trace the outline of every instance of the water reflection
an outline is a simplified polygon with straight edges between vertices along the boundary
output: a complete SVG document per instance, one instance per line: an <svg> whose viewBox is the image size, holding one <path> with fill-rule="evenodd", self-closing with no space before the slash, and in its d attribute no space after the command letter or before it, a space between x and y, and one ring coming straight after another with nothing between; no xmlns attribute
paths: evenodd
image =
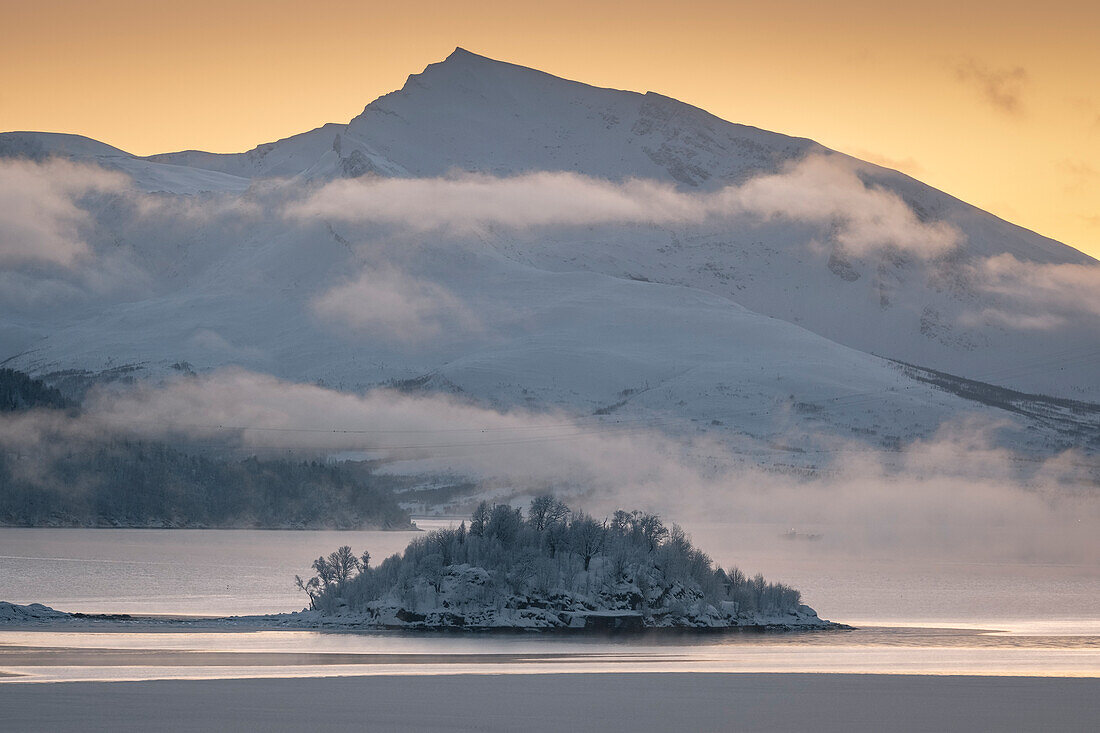
<svg viewBox="0 0 1100 733"><path fill-rule="evenodd" d="M3 683L23 681L433 674L482 674L615 672L795 672L1071 676L1100 677L1100 636L1070 636L998 634L966 629L870 627L848 632L777 634L738 634L718 636L556 637L285 631L229 632L92 632L16 631L0 632L0 671L21 676L4 678Z"/></svg>
<svg viewBox="0 0 1100 733"><path fill-rule="evenodd" d="M1100 574L1094 566L941 563L920 566L902 559L832 557L817 545L778 540L775 528L739 527L737 533L701 525L692 529L715 558L796 586L823 617L858 626L856 631L819 633L593 637L426 635L292 631L250 631L194 623L188 631L133 627L22 631L0 630L0 684L37 680L268 677L392 674L673 671L746 672L846 672L1100 676ZM233 530L61 530L0 528L0 600L45 603L63 610L102 613L225 615L299 610L306 600L292 586L293 575L307 570L312 559L344 543L380 559L403 549L416 532L313 532Z"/></svg>

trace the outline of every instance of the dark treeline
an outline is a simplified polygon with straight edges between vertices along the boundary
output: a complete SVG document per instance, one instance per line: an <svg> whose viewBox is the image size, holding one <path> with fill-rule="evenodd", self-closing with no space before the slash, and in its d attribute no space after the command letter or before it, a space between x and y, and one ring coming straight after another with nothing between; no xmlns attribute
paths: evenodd
<svg viewBox="0 0 1100 733"><path fill-rule="evenodd" d="M392 490L393 479L374 474L368 466L351 462L332 464L284 460L224 460L189 454L159 443L121 442L84 446L28 467L18 465L26 460L0 451L0 523L21 526L78 526L271 528L282 527L351 529L358 528L409 528L410 517L397 503Z"/></svg>
<svg viewBox="0 0 1100 733"><path fill-rule="evenodd" d="M57 390L47 385L40 380L34 379L19 371L3 368L0 372L0 412L18 411L39 408L65 409L73 405Z"/></svg>
<svg viewBox="0 0 1100 733"><path fill-rule="evenodd" d="M358 559L347 547L314 562L315 577L297 584L310 595L311 607L327 613L346 608L356 612L379 613L398 606L405 613L444 608L453 613L471 613L480 609L577 608L630 610L677 625L719 608L726 614L771 614L788 612L801 606L800 592L785 585L766 582L761 575L750 578L736 568L717 568L708 555L696 548L678 525L667 527L656 514L618 511L602 522L583 512L574 512L556 498L545 496L534 499L526 515L509 505L479 505L468 526L434 531L413 540L403 553L391 556L376 567L368 567L369 554Z"/></svg>
<svg viewBox="0 0 1100 733"><path fill-rule="evenodd" d="M370 464L359 462L328 463L315 461L236 459L191 453L160 442L84 437L81 431L59 429L77 419L78 408L40 381L11 370L0 370L0 410L37 426L38 439L6 443L0 430L0 525L27 526L282 528L410 528L410 517L397 503L393 489L402 488L408 480L376 474Z"/></svg>

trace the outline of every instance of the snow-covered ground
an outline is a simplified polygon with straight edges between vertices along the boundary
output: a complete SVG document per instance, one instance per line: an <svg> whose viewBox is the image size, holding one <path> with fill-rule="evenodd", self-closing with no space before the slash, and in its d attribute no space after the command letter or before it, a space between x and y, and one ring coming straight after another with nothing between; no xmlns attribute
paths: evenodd
<svg viewBox="0 0 1100 733"><path fill-rule="evenodd" d="M450 461L457 452L479 453L481 478L503 475L507 490L520 466L539 485L580 485L576 475L553 476L574 453L595 453L617 472L627 463L651 479L631 477L630 486L672 481L654 459L669 454L722 484L750 470L826 474L855 455L874 454L882 471L910 470L909 445L1009 450L1026 486L1045 485L1054 472L1077 490L1095 483L1093 455L1100 443L1100 308L1100 264L1072 248L1013 226L900 174L830 152L815 143L727 122L661 95L594 88L459 50L367 107L358 117L230 156L191 151L140 158L77 135L0 133L2 189L17 205L4 209L8 228L23 234L0 247L0 361L78 392L95 382L154 384L178 376L149 424L136 425L135 414L114 416L154 439L200 426L256 428L265 438L246 441L250 450L305 448L324 430L387 436L323 447L406 458L418 450L437 460L407 468L471 472L471 460ZM355 414L296 415L279 413L286 394L337 401L329 392L304 393L305 384L357 395L392 386L421 417L406 423L368 399ZM225 393L202 411L180 393L188 383ZM901 366L897 361L1023 392L1000 392ZM424 394L484 410L422 409ZM498 411L522 411L522 417L478 431ZM975 460L931 461L969 471ZM535 445L556 447L535 457L523 452ZM1053 470L1041 462L1069 450ZM629 458L616 448L637 437ZM245 393L253 402L226 405Z"/></svg>
<svg viewBox="0 0 1100 733"><path fill-rule="evenodd" d="M39 604L23 605L0 601L0 627L23 629L62 629L103 631L152 628L166 630L255 629L361 631L365 630L450 631L491 632L495 631L572 632L641 631L642 626L615 626L614 620L641 620L641 614L631 612L590 610L578 604L575 608L550 613L542 609L484 609L479 612L465 611L460 614L445 606L409 617L398 605L368 613L343 613L332 615L309 611L291 613L217 618L134 616L127 614L71 614ZM659 626L646 626L646 630L665 629L683 632L693 629L709 632L740 629L782 631L834 630L847 627L818 618L812 608L803 606L790 612L766 614L757 612L738 614L732 611L724 615L717 611L701 616L664 617ZM593 623L588 620L608 619L608 624Z"/></svg>
<svg viewBox="0 0 1100 733"><path fill-rule="evenodd" d="M1096 309L1058 288L1095 284L1095 262L1078 251L1008 224L898 173L832 153L827 166L789 171L803 156L829 153L814 143L726 122L664 96L593 88L459 50L369 106L347 125L332 124L234 156L189 152L139 158L77 136L15 132L0 136L2 154L68 155L128 173L139 191L236 193L274 177L316 185L350 175L422 179L464 171L496 176L565 171L615 183L634 178L673 186L682 193L714 192L765 177L745 193L741 215L731 220L647 217L526 231L488 226L461 252L439 232L428 232L384 255L389 266L411 276L390 286L426 281L454 294L434 307L463 306L484 328L450 338L452 349L430 348L395 358L391 346L338 338L339 354L315 353L316 332L328 327L302 312L304 303L364 271L364 248L375 252L394 230L355 223L355 205L308 228L201 222L159 215L161 227L140 228L118 209L96 210L98 234L117 247L135 249L133 267L155 282L143 292L103 299L104 286L56 320L43 317L56 308L31 307L8 319L3 345L16 364L42 371L184 359L200 368L250 359L283 375L357 387L402 374L428 373L461 359L495 358L517 330L500 327L501 313L531 310L541 317L522 324L537 334L550 322L574 329L570 337L538 345L579 354L606 341L607 326L578 331L559 304L572 302L596 318L604 300L613 309L603 321L656 319L646 338L631 335L632 347L649 342L678 357L683 370L708 363L709 346L695 335L692 350L667 341L671 319L683 321L662 302L694 297L705 329L708 310L747 308L860 350L1032 392L1082 399L1100 398L1094 347L1100 337ZM712 341L756 351L752 335L718 329ZM555 400L577 385L578 375L561 375ZM763 200L770 194L802 203L785 209ZM483 397L507 377L500 373L492 383L473 385ZM603 370L630 364L619 348ZM619 390L644 385L627 369ZM430 194L424 206L438 214L447 204ZM537 197L518 202L533 208L553 205ZM471 325L460 317L443 328ZM573 290L594 300L575 303ZM559 295L546 303L544 289Z"/></svg>

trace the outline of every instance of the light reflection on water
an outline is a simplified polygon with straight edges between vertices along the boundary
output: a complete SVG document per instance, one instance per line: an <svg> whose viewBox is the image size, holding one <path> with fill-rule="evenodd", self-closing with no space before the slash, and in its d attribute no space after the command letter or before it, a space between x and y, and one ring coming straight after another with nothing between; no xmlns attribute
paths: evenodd
<svg viewBox="0 0 1100 733"><path fill-rule="evenodd" d="M558 637L211 630L139 632L128 626L108 633L72 630L0 631L0 671L21 674L0 681L397 674L633 671L830 672L1100 676L1100 574L1095 566L937 562L914 563L904 558L833 556L819 543L785 543L775 527L688 527L714 558L798 587L823 617L860 627L852 632L653 637ZM56 530L0 528L0 600L45 603L63 610L96 613L227 615L298 610L305 599L292 587L293 574L306 572L312 559L345 543L380 560L402 549L416 533L187 530ZM202 654L222 653L216 660Z"/></svg>
<svg viewBox="0 0 1100 733"><path fill-rule="evenodd" d="M871 627L849 632L778 634L737 634L725 636L555 637L467 635L419 635L392 633L338 633L301 631L215 632L96 632L0 631L0 670L19 675L4 682L34 681L429 674L488 674L606 672L783 672L1018 675L1100 677L1100 637L992 635L971 630Z"/></svg>
<svg viewBox="0 0 1100 733"><path fill-rule="evenodd" d="M419 533L362 531L154 530L109 530L0 528L0 599L20 603L41 602L64 610L98 613L225 615L291 611L303 608L305 597L293 587L294 574L307 574L312 560L344 544L370 551L376 562L403 549ZM724 566L734 565L796 587L822 617L854 625L941 625L1034 631L1044 625L1053 633L1100 633L1100 565L1045 565L1018 562L984 563L933 561L883 555L858 556L832 551L823 543L798 543L780 539L781 527L700 524L688 527L700 546ZM447 521L418 520L428 530Z"/></svg>

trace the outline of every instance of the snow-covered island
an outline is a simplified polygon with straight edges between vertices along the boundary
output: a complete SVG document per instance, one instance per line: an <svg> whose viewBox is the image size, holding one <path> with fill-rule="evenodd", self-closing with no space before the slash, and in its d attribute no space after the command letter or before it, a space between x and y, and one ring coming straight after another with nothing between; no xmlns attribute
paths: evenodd
<svg viewBox="0 0 1100 733"><path fill-rule="evenodd" d="M679 526L666 527L656 514L619 511L602 522L583 512L574 512L554 497L535 498L526 514L506 504L479 505L468 525L432 531L373 568L368 553L359 558L346 546L312 563L316 574L308 580L296 577L297 586L310 595L310 608L282 618L291 625L428 630L615 630L827 629L844 627L821 619L811 607L802 604L799 591L780 583L769 583L760 575L750 578L736 568L722 569L692 543Z"/></svg>

